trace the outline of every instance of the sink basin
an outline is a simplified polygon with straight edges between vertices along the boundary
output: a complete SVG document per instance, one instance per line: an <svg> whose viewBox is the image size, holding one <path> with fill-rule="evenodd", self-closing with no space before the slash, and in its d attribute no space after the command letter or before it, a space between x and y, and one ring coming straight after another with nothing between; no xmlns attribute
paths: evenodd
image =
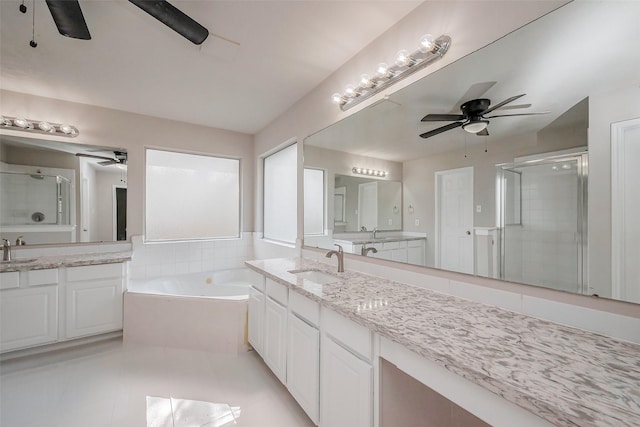
<svg viewBox="0 0 640 427"><path fill-rule="evenodd" d="M337 282L341 280L340 278L331 274L327 273L317 270L294 270L289 272L294 274L298 277L300 277L322 285L329 284Z"/></svg>
<svg viewBox="0 0 640 427"><path fill-rule="evenodd" d="M32 258L30 259L16 259L9 261L0 261L1 266L2 265L15 264L19 264L32 262L36 260L38 258Z"/></svg>

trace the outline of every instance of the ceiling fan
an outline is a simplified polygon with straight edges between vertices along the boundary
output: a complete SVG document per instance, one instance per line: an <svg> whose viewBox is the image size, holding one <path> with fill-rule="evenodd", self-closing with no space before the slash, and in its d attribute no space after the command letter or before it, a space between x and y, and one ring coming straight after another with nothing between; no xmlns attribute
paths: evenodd
<svg viewBox="0 0 640 427"><path fill-rule="evenodd" d="M520 94L509 98L499 103L492 106L490 99L483 98L470 100L465 102L460 106L461 114L428 114L421 119L422 122L443 121L452 121L452 123L421 134L420 137L427 138L437 135L446 131L461 127L466 131L478 135L489 135L487 127L491 118L514 116L521 116L547 114L549 112L540 112L513 114L501 114L490 116L485 115L505 106L510 103L526 95Z"/></svg>
<svg viewBox="0 0 640 427"><path fill-rule="evenodd" d="M160 0L128 0L132 3L197 45L202 44L209 34L208 30L200 24L166 1ZM86 40L90 40L91 36L78 1L76 0L46 0L46 3L51 13L60 34L72 38Z"/></svg>
<svg viewBox="0 0 640 427"><path fill-rule="evenodd" d="M114 158L83 153L76 153L76 156L81 157L85 157L98 159L102 159L103 161L98 162L99 165L104 166L108 166L116 164L125 165L127 164L127 158L128 160L127 152L119 151L114 151Z"/></svg>

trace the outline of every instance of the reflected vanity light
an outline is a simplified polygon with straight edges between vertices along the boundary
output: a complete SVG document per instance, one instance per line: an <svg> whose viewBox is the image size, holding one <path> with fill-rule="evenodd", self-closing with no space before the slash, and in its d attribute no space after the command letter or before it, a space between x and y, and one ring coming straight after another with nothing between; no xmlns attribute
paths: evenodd
<svg viewBox="0 0 640 427"><path fill-rule="evenodd" d="M66 124L51 123L46 121L26 119L22 118L9 117L2 115L4 116L0 116L0 128L4 128L19 131L25 131L35 133L54 134L59 136L74 137L79 135L78 129L74 126Z"/></svg>
<svg viewBox="0 0 640 427"><path fill-rule="evenodd" d="M367 168L353 167L351 171L355 174L365 175L369 176L386 177L389 173L386 171L370 169Z"/></svg>
<svg viewBox="0 0 640 427"><path fill-rule="evenodd" d="M336 104L344 111L356 105L386 88L421 69L430 63L444 56L451 43L451 38L445 34L435 38L428 33L420 39L417 50L410 52L404 49L399 51L395 59L395 64L390 66L383 62L377 65L375 76L371 77L367 74L362 74L358 85L349 84L342 93L334 93L331 97L332 103Z"/></svg>

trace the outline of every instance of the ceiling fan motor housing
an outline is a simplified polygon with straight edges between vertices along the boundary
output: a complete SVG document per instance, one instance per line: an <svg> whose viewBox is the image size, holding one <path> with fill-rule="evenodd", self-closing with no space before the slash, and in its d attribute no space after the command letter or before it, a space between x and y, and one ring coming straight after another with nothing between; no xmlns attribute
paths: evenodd
<svg viewBox="0 0 640 427"><path fill-rule="evenodd" d="M461 108L462 114L471 119L480 119L482 113L488 109L490 105L491 101L485 98L481 98L468 101L462 104L460 108Z"/></svg>

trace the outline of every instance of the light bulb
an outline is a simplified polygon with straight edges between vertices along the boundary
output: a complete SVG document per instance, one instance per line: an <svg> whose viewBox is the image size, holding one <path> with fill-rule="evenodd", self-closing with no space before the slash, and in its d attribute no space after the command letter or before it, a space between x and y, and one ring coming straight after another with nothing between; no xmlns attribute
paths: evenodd
<svg viewBox="0 0 640 427"><path fill-rule="evenodd" d="M17 118L15 119L14 120L14 124L19 127L25 129L30 128L30 123L25 119L21 118Z"/></svg>
<svg viewBox="0 0 640 427"><path fill-rule="evenodd" d="M425 35L421 37L419 44L419 51L423 53L431 52L435 46L435 42L434 37L430 34L425 34Z"/></svg>
<svg viewBox="0 0 640 427"><path fill-rule="evenodd" d="M356 172L360 174L361 172L362 174L362 169L361 168L357 168L356 171Z"/></svg>
<svg viewBox="0 0 640 427"><path fill-rule="evenodd" d="M331 102L336 105L341 105L343 102L343 96L339 93L334 93L331 97Z"/></svg>
<svg viewBox="0 0 640 427"><path fill-rule="evenodd" d="M406 50L400 50L397 54L395 64L401 67L414 65L412 64L416 63L414 59L410 57L409 52Z"/></svg>
<svg viewBox="0 0 640 427"><path fill-rule="evenodd" d="M11 126L12 124L11 120L7 118L3 117L5 116L0 116L0 125L3 126Z"/></svg>
<svg viewBox="0 0 640 427"><path fill-rule="evenodd" d="M354 85L350 84L345 87L345 93L347 97L352 98L356 97L357 95L356 89Z"/></svg>
<svg viewBox="0 0 640 427"><path fill-rule="evenodd" d="M375 85L368 74L362 74L360 77L360 86L364 88L370 88L374 86Z"/></svg>
<svg viewBox="0 0 640 427"><path fill-rule="evenodd" d="M389 65L383 62L377 65L376 74L381 78L386 78L390 77Z"/></svg>
<svg viewBox="0 0 640 427"><path fill-rule="evenodd" d="M42 121L38 123L38 128L43 131L48 132L55 132L55 128L50 123L45 121Z"/></svg>

